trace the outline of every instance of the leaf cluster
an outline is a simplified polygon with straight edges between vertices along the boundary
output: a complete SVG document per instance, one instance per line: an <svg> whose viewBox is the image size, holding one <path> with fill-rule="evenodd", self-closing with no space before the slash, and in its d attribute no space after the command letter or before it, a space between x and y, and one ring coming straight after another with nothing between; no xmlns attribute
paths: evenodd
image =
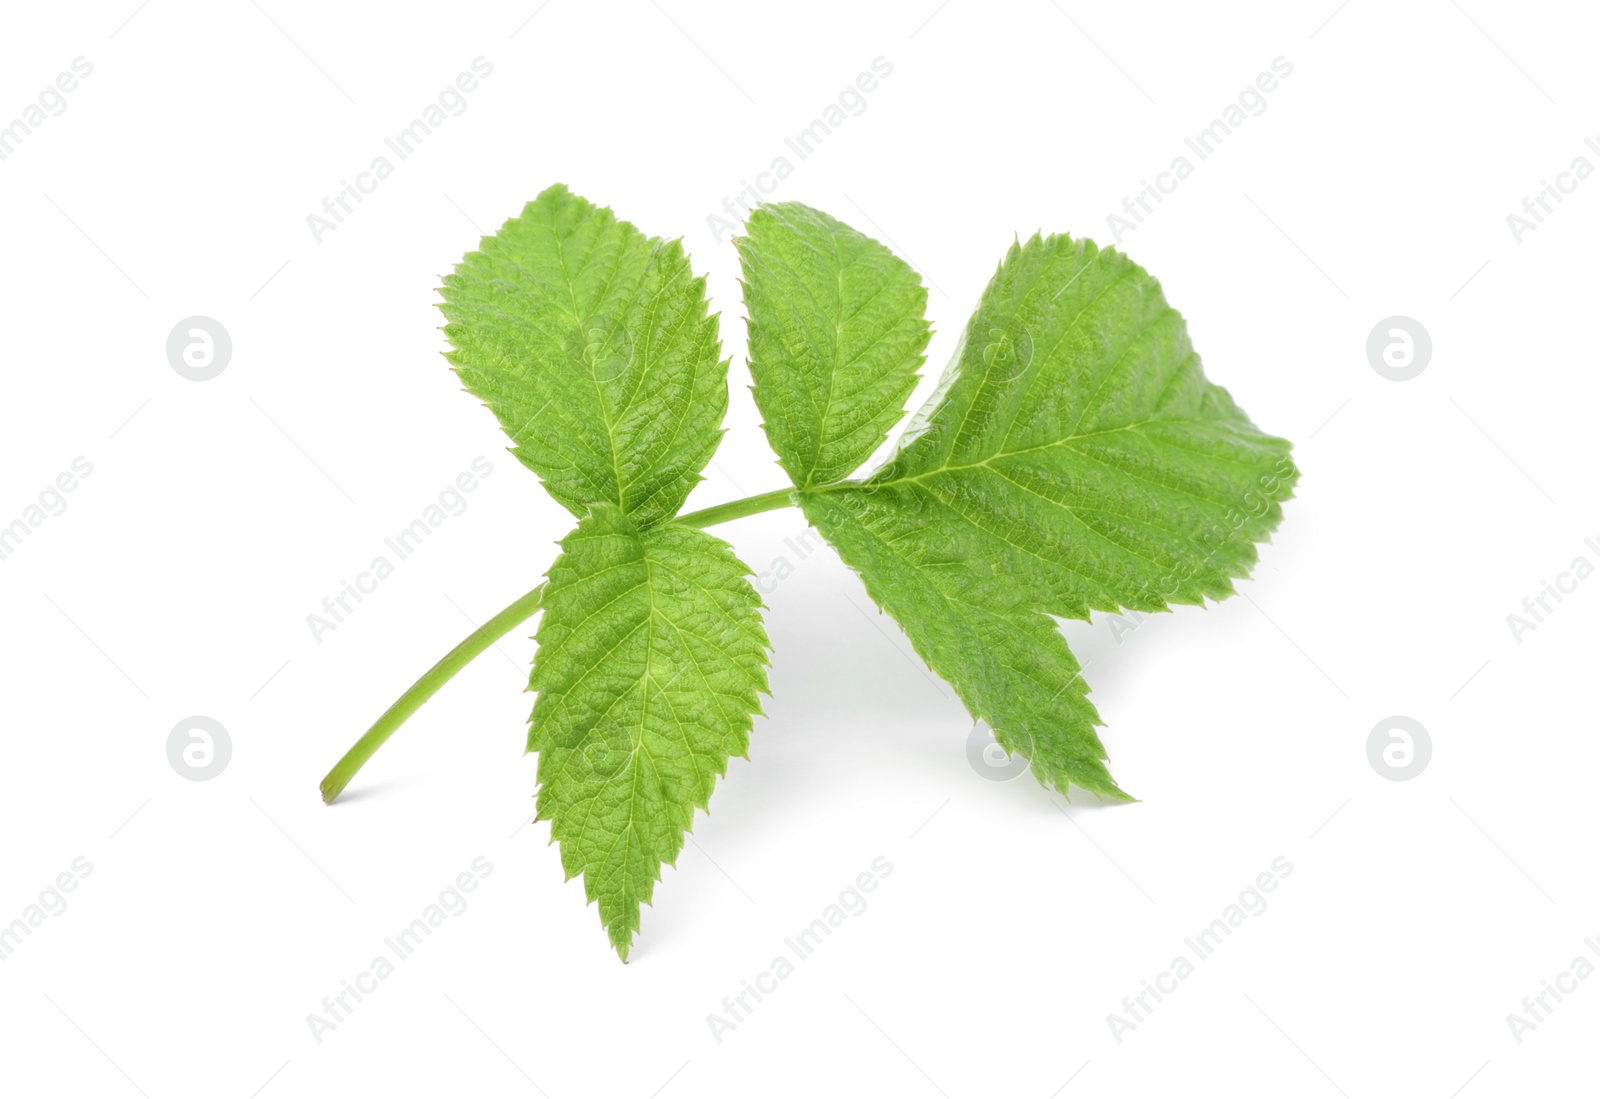
<svg viewBox="0 0 1600 1099"><path fill-rule="evenodd" d="M930 336L920 276L885 246L821 212L791 201L758 207L738 240L754 397L795 504L860 576L868 594L1007 751L1025 756L1042 784L1127 799L1108 771L1087 686L1055 620L1126 609L1146 612L1228 596L1277 522L1297 477L1288 442L1259 431L1224 390L1206 380L1182 319L1154 279L1122 253L1060 234L1014 242L1001 261L932 396L904 428L888 461L855 477L904 416ZM514 442L514 454L576 519L548 576L530 689L536 692L527 749L538 754L538 817L549 820L568 877L580 875L616 950L625 960L663 864L672 864L731 756L746 756L770 649L750 571L724 542L680 520L681 507L721 440L728 371L702 277L695 277L680 242L653 238L557 184L462 260L442 286L450 363Z"/></svg>

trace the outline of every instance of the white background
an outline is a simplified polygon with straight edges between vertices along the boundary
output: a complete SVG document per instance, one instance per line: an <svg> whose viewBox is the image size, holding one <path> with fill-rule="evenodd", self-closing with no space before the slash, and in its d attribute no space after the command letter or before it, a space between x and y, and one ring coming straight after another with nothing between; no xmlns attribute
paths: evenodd
<svg viewBox="0 0 1600 1099"><path fill-rule="evenodd" d="M0 772L0 924L16 918L80 855L94 870L0 967L0 1088L9 1094L180 1097L372 1094L1166 1096L1195 1087L1249 1096L1510 1096L1588 1087L1600 980L1587 981L1518 1044L1506 1020L1598 935L1593 677L1600 580L1585 582L1518 644L1505 619L1600 536L1592 495L1596 178L1518 243L1505 219L1598 136L1595 14L1575 4L1119 4L550 2L349 7L292 0L13 6L0 45L0 121L11 119L80 55L95 71L0 167L5 396L0 408L0 524L12 521L79 455L94 471L0 568L5 753ZM331 809L316 796L321 774L391 699L461 636L539 579L569 523L444 365L434 287L465 250L555 180L688 247L721 313L733 387L726 442L690 507L781 487L748 393L735 253L706 217L781 154L796 163L774 196L815 204L900 248L929 281L936 369L1014 232L1065 231L1112 243L1106 218L1280 55L1294 73L1122 246L1161 278L1207 365L1261 426L1295 440L1302 484L1239 598L1154 619L1117 639L1108 620L1066 625L1104 717L1113 773L1141 802L1112 809L981 776L966 759L970 720L828 550L798 558L799 515L778 511L718 529L762 573L784 557L794 573L769 592L773 698L645 916L632 963L621 966L532 813L535 759L523 755L531 624L472 665L405 728ZM317 243L305 219L480 55L494 73L346 222ZM481 454L494 473L417 553L319 644L305 620ZM706 1021L879 855L895 867L869 903L719 1044ZM319 1045L306 1021L479 855L495 868L453 917ZM1119 1044L1106 1022L1279 855L1294 871L1245 925ZM194 313L222 321L235 349L219 379L190 383L167 365L167 332ZM1432 332L1433 360L1416 381L1385 381L1366 361L1368 331L1398 313ZM198 713L228 728L234 757L221 777L193 783L167 763L168 731ZM1395 713L1426 726L1434 753L1421 777L1396 783L1367 762L1368 732ZM894 71L808 160L784 147L879 56Z"/></svg>

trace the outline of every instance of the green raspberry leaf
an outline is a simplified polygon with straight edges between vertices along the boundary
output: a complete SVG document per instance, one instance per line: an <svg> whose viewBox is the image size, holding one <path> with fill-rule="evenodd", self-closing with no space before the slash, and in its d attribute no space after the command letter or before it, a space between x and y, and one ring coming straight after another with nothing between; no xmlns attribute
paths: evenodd
<svg viewBox="0 0 1600 1099"><path fill-rule="evenodd" d="M742 266L755 400L764 418L765 432L796 487L826 484L849 476L871 456L904 414L931 331L924 317L927 294L916 272L884 246L827 215L797 202L762 205L749 218L746 236L736 239Z"/></svg>
<svg viewBox="0 0 1600 1099"><path fill-rule="evenodd" d="M893 488L884 497L853 490L801 495L801 505L808 520L833 544L845 562L859 572L870 597L902 625L916 650L935 672L952 684L973 718L987 720L1000 745L1029 759L1040 780L1064 790L1069 783L1106 797L1127 799L1104 766L1105 752L1094 730L1100 722L1077 662L1053 619L1040 611L1035 597L1025 589L1008 550L997 554L985 538L975 536L913 490ZM991 553L986 560L967 560L969 552Z"/></svg>
<svg viewBox="0 0 1600 1099"><path fill-rule="evenodd" d="M709 314L704 278L695 278L680 242L650 237L557 184L544 191L443 279L445 332L454 350L446 355L469 390L488 405L516 446L513 453L540 477L553 497L580 518L596 502L614 503L647 527L675 515L719 443L727 399L727 361L720 358L717 318Z"/></svg>
<svg viewBox="0 0 1600 1099"><path fill-rule="evenodd" d="M1288 442L1260 432L1222 389L1206 381L1180 315L1168 305L1157 282L1124 255L1064 236L1038 237L1012 247L989 285L934 396L909 425L891 462L866 481L796 494L807 517L862 576L871 597L900 623L924 660L955 687L971 714L988 722L1001 746L1029 758L1040 781L1064 790L1069 783L1105 796L1126 797L1110 777L1079 667L1048 616L1088 619L1091 610L1155 610L1227 596L1258 558L1254 544L1274 530L1297 477Z"/></svg>
<svg viewBox="0 0 1600 1099"><path fill-rule="evenodd" d="M650 902L662 863L674 864L697 807L703 810L730 756L745 756L759 693L767 691L768 640L760 619L761 603L746 567L723 542L702 531L670 523L646 530L614 505L597 505L562 543L562 553L550 569L530 689L538 692L527 747L538 754L538 818L550 820L568 878L582 874L588 900L597 902L611 942L624 961L640 924L640 904Z"/></svg>

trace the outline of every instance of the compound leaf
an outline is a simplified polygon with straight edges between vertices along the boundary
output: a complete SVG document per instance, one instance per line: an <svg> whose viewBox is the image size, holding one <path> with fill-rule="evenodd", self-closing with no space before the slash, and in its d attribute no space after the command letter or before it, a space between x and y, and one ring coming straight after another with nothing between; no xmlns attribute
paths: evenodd
<svg viewBox="0 0 1600 1099"><path fill-rule="evenodd" d="M1041 781L1062 789L1069 783L1109 797L1126 797L1111 779L1078 666L1049 616L1088 618L1090 610L1155 610L1227 596L1256 559L1255 543L1275 528L1297 476L1287 442L1260 432L1222 389L1206 381L1180 315L1168 305L1157 282L1124 255L1060 235L1014 244L988 287L935 394L907 427L894 457L868 480L796 494L806 515L862 576L871 597L897 619L929 666L953 684L973 716L988 721L1002 747L1028 757Z"/></svg>
<svg viewBox="0 0 1600 1099"><path fill-rule="evenodd" d="M884 246L825 214L796 202L762 205L750 216L745 236L736 240L742 266L754 392L769 440L795 485L803 488L837 481L850 475L869 458L904 414L905 402L915 387L930 329L923 316L927 294L916 272Z"/></svg>
<svg viewBox="0 0 1600 1099"><path fill-rule="evenodd" d="M515 445L514 454L540 477L553 497L580 518L596 502L614 503L646 527L675 515L719 443L727 399L727 361L720 359L717 318L709 314L704 279L694 277L680 242L651 237L559 185L551 186L463 259L441 288L451 362L468 390L488 404Z"/></svg>
<svg viewBox="0 0 1600 1099"><path fill-rule="evenodd" d="M697 807L703 810L730 756L745 756L759 692L766 692L769 643L760 618L761 600L749 581L750 571L721 541L702 531L671 523L645 529L613 504L597 505L562 542L562 553L550 569L530 689L538 692L529 734L528 750L538 752L538 818L550 820L568 879L581 873L589 901L596 901L611 942L624 961L640 924L640 903L649 903L663 863L674 864Z"/></svg>

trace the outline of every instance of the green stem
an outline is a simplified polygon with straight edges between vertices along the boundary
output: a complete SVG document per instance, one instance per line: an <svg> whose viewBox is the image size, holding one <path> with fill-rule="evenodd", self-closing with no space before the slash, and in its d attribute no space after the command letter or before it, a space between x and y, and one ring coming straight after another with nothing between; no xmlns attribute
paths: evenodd
<svg viewBox="0 0 1600 1099"><path fill-rule="evenodd" d="M442 658L393 703L339 761L320 783L324 803L331 803L360 769L400 726L457 673L475 658L540 609L545 586L541 583L483 624Z"/></svg>
<svg viewBox="0 0 1600 1099"><path fill-rule="evenodd" d="M751 515L793 505L794 490L786 488L750 497L686 514L679 515L674 521L680 524L700 528L711 526Z"/></svg>
<svg viewBox="0 0 1600 1099"><path fill-rule="evenodd" d="M387 709L349 750L320 783L324 803L332 803L364 765L401 725L467 664L541 609L545 585L541 583L484 623L436 663ZM701 528L791 505L793 490L783 489L681 515L674 520L681 524Z"/></svg>

